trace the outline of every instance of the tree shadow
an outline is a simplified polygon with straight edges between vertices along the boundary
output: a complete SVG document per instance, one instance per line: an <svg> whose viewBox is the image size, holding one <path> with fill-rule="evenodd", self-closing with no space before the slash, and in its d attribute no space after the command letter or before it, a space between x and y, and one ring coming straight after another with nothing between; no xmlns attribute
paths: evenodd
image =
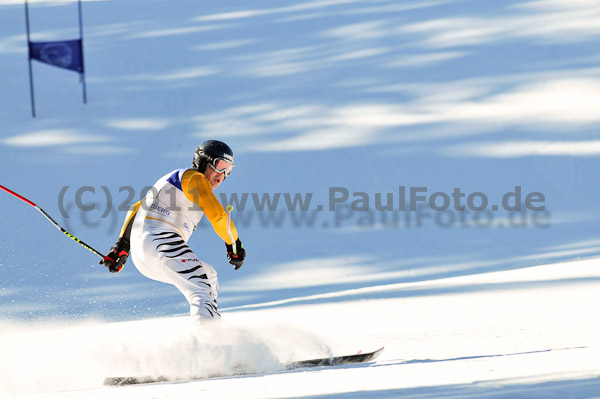
<svg viewBox="0 0 600 399"><path fill-rule="evenodd" d="M39 119L31 122L25 79L4 79L1 99L0 168L7 172L2 184L17 186L29 178L36 181L27 194L44 200L44 208L57 215L56 200L61 185L108 187L116 194L122 185L136 186L136 193L168 171L188 164L191 151L205 138L217 136L233 145L239 163L226 188L237 193L314 193L314 203L328 208L331 186L369 194L397 192L399 187L427 187L429 196L437 191L450 195L457 186L465 194L484 192L495 206L514 187L545 194L548 218L540 227L529 216L523 224L511 225L506 213L493 214L492 223L479 226L474 213L452 215L433 211L410 220L375 210L347 214L323 211L312 225L294 223L289 212L280 206L286 218L280 226L259 214L240 231L249 255L246 266L235 274L225 263L222 243L208 231L200 231L190 245L220 272L225 306L250 304L382 284L390 284L488 272L600 255L597 243L596 174L598 166L597 64L598 30L589 20L597 5L506 1L486 5L474 0L426 2L298 2L284 5L273 2L212 4L206 9L191 1L174 8L169 2L154 2L140 11L136 2L85 2L84 27L89 106L80 105L80 89L71 73L35 65ZM90 284L106 287L115 284L113 280L89 279L98 269L80 269L92 263L86 255L53 238L43 228L31 230L32 256L52 259L67 270L48 274L48 267L31 270L32 257L7 258L12 264L2 270L6 285L22 284L23 294L0 297L3 307L15 299L25 302L23 317L38 317L34 304L38 297L54 298L66 280L77 288L63 310L118 318L116 308L89 303L84 292ZM227 291L227 283L242 285L249 274L269 278L277 268L289 267L290 261L364 258L364 280L350 268L337 284L319 282L319 263L306 274L303 288L268 289L242 297L243 291ZM22 5L1 5L0 60L8 76L22 76L26 66L22 21ZM66 7L40 1L32 14L32 27L38 36L52 38L68 33ZM87 220L74 213L71 231L109 248L119 232L112 219ZM143 302L145 308L173 311L181 297L154 287L155 296ZM23 226L36 226L38 215L4 219L7 231L21 231ZM146 279L130 267L119 277L125 290ZM125 292L117 296L127 318L141 298ZM23 234L6 236L6 248L23 248ZM22 269L29 270L29 279L21 280Z"/></svg>
<svg viewBox="0 0 600 399"><path fill-rule="evenodd" d="M370 390L320 395L313 395L302 397L295 397L295 399L309 398L314 399L323 399L338 398L342 395L346 398L417 398L429 397L442 398L497 398L516 397L539 398L562 398L567 397L582 398L592 396L600 389L600 378L596 377L577 379L561 379L557 376L555 380L536 383L523 383L507 381L500 381L482 382L471 384L463 384L409 388Z"/></svg>

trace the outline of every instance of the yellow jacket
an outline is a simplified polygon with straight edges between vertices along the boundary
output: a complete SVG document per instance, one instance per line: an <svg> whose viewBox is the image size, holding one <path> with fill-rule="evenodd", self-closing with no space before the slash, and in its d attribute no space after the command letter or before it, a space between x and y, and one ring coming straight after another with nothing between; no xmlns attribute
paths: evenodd
<svg viewBox="0 0 600 399"><path fill-rule="evenodd" d="M165 175L155 183L144 199L130 206L120 233L120 239L129 240L134 219L144 217L144 228L173 231L187 241L204 214L208 218L216 233L228 244L232 244L232 240L227 230L228 216L226 211L214 194L209 182L203 174L193 169L179 169ZM234 242L238 239L238 233L235 225L231 219L230 224L230 231Z"/></svg>

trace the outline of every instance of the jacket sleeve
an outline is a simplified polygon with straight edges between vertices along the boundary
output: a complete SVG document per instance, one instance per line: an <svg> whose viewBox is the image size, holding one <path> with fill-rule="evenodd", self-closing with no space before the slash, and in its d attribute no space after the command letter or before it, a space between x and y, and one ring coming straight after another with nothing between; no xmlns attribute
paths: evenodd
<svg viewBox="0 0 600 399"><path fill-rule="evenodd" d="M216 233L228 244L233 244L227 230L227 213L215 195L208 181L204 175L194 170L187 170L182 177L182 190L188 199L200 207L212 225ZM238 239L238 233L234 223L231 220L230 228L234 241Z"/></svg>
<svg viewBox="0 0 600 399"><path fill-rule="evenodd" d="M121 232L119 236L119 242L125 243L129 249L131 230L136 214L140 207L142 201L138 201L138 202L131 205L126 215L124 223L122 227Z"/></svg>

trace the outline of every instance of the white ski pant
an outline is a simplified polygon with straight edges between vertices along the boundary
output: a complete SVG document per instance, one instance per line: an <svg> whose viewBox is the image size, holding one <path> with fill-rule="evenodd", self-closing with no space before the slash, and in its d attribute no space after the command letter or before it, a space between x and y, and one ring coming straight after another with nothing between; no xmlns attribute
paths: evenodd
<svg viewBox="0 0 600 399"><path fill-rule="evenodd" d="M199 261L191 249L177 233L166 231L143 231L139 234L133 229L131 239L131 257L137 269L145 276L151 279L173 285L180 290L190 304L190 314L194 324L199 324L204 320L221 318L217 308L218 284L217 274L213 267L207 263Z"/></svg>

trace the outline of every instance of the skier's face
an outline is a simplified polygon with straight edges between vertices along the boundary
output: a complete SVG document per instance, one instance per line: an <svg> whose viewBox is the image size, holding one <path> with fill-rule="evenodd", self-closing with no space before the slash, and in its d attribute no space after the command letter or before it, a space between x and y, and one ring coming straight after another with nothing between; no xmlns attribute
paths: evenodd
<svg viewBox="0 0 600 399"><path fill-rule="evenodd" d="M205 170L204 175L207 179L211 185L212 189L215 189L224 181L225 177L225 173L220 173L216 172L213 168L210 167L210 165L207 165Z"/></svg>

